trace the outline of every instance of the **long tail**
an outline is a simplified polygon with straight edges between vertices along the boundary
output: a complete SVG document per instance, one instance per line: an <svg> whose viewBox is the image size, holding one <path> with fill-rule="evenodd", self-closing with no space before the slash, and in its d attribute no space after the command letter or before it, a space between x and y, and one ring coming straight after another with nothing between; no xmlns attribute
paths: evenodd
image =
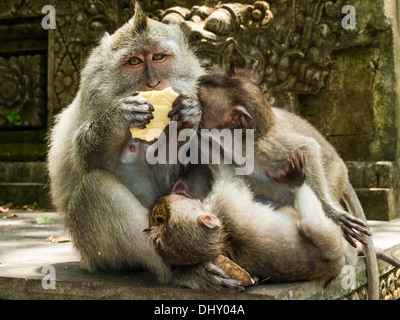
<svg viewBox="0 0 400 320"><path fill-rule="evenodd" d="M363 251L366 258L367 273L368 287L368 296L370 300L379 300L379 273L377 261L377 257L375 247L373 242L372 237L364 235L367 245L363 245ZM356 194L350 182L348 182L343 196L343 200L344 200L350 213L356 217L365 221L367 221L362 207Z"/></svg>
<svg viewBox="0 0 400 320"><path fill-rule="evenodd" d="M400 260L397 259L383 250L379 248L375 248L376 250L376 254L377 258L386 262L396 267L400 268Z"/></svg>

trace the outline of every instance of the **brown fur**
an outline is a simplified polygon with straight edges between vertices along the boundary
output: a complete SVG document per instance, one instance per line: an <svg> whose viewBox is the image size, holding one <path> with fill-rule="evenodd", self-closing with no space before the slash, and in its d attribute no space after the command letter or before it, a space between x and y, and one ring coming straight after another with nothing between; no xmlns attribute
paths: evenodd
<svg viewBox="0 0 400 320"><path fill-rule="evenodd" d="M202 202L179 195L166 196L159 200L150 215L150 233L160 254L168 263L176 265L196 263L210 260L220 254L227 256L255 277L276 282L315 280L327 281L338 274L346 263L354 262L355 251L340 235L341 231L323 212L319 201L308 187L303 185L304 180L303 163L292 169L292 165L299 155L295 154L288 162L289 166L284 170L288 177L295 177L300 182L294 190L295 207L284 207L278 210L268 205L258 203L253 200L254 196L244 182L227 170L216 174L216 180L211 192ZM168 219L153 223L160 210L168 212ZM286 181L282 175L275 178L280 181Z"/></svg>
<svg viewBox="0 0 400 320"><path fill-rule="evenodd" d="M250 186L253 192L271 200L287 205L293 205L294 198L285 185L279 184L272 180L265 179L265 170L276 172L283 170L286 155L295 149L299 149L305 152L308 160L306 171L306 180L321 201L325 213L342 228L345 237L355 248L356 244L353 238L367 246L365 252L368 263L369 275L369 294L371 299L379 299L378 290L379 280L377 272L377 264L374 246L371 240L371 235L361 206L348 179L347 168L333 146L314 128L304 120L297 116L281 109L271 109L253 77L247 72L240 71L235 73L231 70L227 73L220 72L203 78L199 95L203 110L203 119L199 128L236 128L218 120L223 119L228 111L239 106L244 107L247 111L246 121L239 121L239 129L249 128L255 130L255 165L254 172L244 178ZM351 210L352 215L342 209L339 203L345 197L346 203ZM252 120L248 126L248 114ZM242 119L237 113L236 118Z"/></svg>
<svg viewBox="0 0 400 320"><path fill-rule="evenodd" d="M238 129L254 129L255 137L255 168L253 173L243 177L250 185L253 192L271 200L287 205L293 205L293 197L287 190L287 185L278 185L275 181L267 179L265 174L267 170L276 172L284 169L287 154L295 149L304 151L309 162L306 169L306 178L308 183L313 189L322 203L326 214L342 227L347 240L354 245L355 244L351 237L364 242L364 238L352 230L355 229L370 236L370 232L365 222L348 214L340 206L340 201L346 189L348 181L347 168L331 144L314 128L304 120L297 116L281 109L270 108L255 79L247 71L239 70L234 73L219 72L204 76L200 80L199 98L203 109L203 116L199 129L223 128ZM227 123L221 120L225 119L234 109L236 117L232 123Z"/></svg>

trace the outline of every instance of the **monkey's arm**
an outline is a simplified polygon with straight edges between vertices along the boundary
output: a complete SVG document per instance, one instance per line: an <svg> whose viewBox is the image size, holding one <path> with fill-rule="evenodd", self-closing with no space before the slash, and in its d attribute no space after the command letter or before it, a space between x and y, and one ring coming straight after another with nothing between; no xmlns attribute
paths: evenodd
<svg viewBox="0 0 400 320"><path fill-rule="evenodd" d="M116 163L120 150L121 145L130 137L129 128L134 127L144 128L153 118L152 112L155 110L146 100L136 94L122 99L108 109L97 118L84 120L74 136L73 146L73 151L77 155L74 158L79 160L87 169L95 167L102 167L102 161L104 158L114 160L110 162Z"/></svg>

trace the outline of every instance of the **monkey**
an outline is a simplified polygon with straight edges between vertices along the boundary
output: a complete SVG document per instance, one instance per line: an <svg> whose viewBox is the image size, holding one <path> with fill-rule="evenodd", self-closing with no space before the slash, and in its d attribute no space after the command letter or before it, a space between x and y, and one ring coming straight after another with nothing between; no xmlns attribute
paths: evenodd
<svg viewBox="0 0 400 320"><path fill-rule="evenodd" d="M170 195L160 198L149 215L149 228L145 229L153 241L157 251L167 263L173 266L188 266L206 261L211 261L220 254L226 255L252 276L274 282L286 282L316 280L327 282L336 276L342 269L345 264L354 264L356 257L356 250L343 238L341 228L323 213L322 204L313 190L307 183L306 174L306 153L295 149L287 159L285 169L277 174L269 174L278 183L285 183L294 196L294 206L284 206L278 209L271 205L255 201L255 196L244 180L234 174L230 168L222 167L219 172L214 171L215 179L211 192L201 201L187 193L188 189L180 186Z"/></svg>
<svg viewBox="0 0 400 320"><path fill-rule="evenodd" d="M286 155L295 149L299 149L305 152L309 163L305 169L307 182L321 202L324 213L342 228L344 237L353 247L357 246L353 238L364 244L364 249L368 267L369 299L379 299L379 280L375 249L362 207L349 180L346 166L334 148L318 131L302 118L283 109L270 107L256 80L249 71L242 69L235 69L233 65L226 71L218 71L202 76L199 81L199 100L202 107L202 119L198 129L224 128L245 130L254 129L254 171L247 175L243 175L243 179L249 184L251 190L261 198L286 205L293 206L295 198L292 192L288 192L288 184L280 183L270 177L273 172L282 171L285 165ZM343 198L351 214L343 210L340 203ZM238 151L224 150L232 153Z"/></svg>
<svg viewBox="0 0 400 320"><path fill-rule="evenodd" d="M131 138L129 127L143 128L151 121L154 108L136 93L140 91L160 90L170 87L179 94L168 117L178 123L178 127L197 129L201 118L201 110L197 95L199 77L205 74L178 25L168 25L148 18L136 2L134 17L112 34L105 33L88 57L80 76L79 89L72 103L56 116L54 127L50 130L47 166L50 178L51 197L56 208L65 218L66 225L72 237L74 246L81 257L82 266L91 272L110 272L142 270L150 271L162 283L170 283L194 288L213 287L238 287L238 281L220 277L218 268L207 263L190 268L183 268L177 278L156 252L151 242L142 232L147 224L148 212L158 198L166 194L182 169L181 164L149 165L144 154L155 144Z"/></svg>

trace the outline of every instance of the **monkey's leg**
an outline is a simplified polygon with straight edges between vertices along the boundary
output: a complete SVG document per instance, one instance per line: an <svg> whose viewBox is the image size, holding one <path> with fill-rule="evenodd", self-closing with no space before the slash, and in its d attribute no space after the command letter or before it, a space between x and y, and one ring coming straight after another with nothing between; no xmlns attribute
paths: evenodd
<svg viewBox="0 0 400 320"><path fill-rule="evenodd" d="M355 248L356 244L352 238L356 239L362 243L365 243L365 239L355 231L359 231L364 234L371 235L368 225L362 220L356 217L354 217L340 207L337 200L336 203L332 198L328 189L328 183L322 163L323 163L320 148L320 146L315 139L299 135L286 135L280 138L280 140L284 146L290 150L299 149L303 151L306 155L307 161L307 165L305 168L306 181L308 184L316 194L322 205L325 214L338 224L342 229L346 240Z"/></svg>
<svg viewBox="0 0 400 320"><path fill-rule="evenodd" d="M339 227L335 225L333 221L326 216L320 201L313 189L305 182L306 174L306 169L309 164L306 165L307 158L305 152L295 150L288 156L286 164L285 170L276 174L269 171L266 172L267 176L279 182L287 184L293 187L294 193L294 207L299 212L300 218L300 226L305 234L327 259L334 260L344 256L344 240L341 236L341 232Z"/></svg>
<svg viewBox="0 0 400 320"><path fill-rule="evenodd" d="M105 170L93 170L86 174L71 196L67 210L67 224L73 238L74 244L82 256L85 267L92 271L117 271L144 268L149 270L165 281L170 276L170 272L156 253L151 242L142 231L148 227L147 211L127 188L116 178L114 174Z"/></svg>
<svg viewBox="0 0 400 320"><path fill-rule="evenodd" d="M320 253L329 260L335 260L344 257L345 249L345 240L343 239L341 230L333 221L326 216L321 204L321 203L312 189L305 182L301 186L296 188L295 195L295 201L294 206L300 214L300 225L306 236L320 249Z"/></svg>

